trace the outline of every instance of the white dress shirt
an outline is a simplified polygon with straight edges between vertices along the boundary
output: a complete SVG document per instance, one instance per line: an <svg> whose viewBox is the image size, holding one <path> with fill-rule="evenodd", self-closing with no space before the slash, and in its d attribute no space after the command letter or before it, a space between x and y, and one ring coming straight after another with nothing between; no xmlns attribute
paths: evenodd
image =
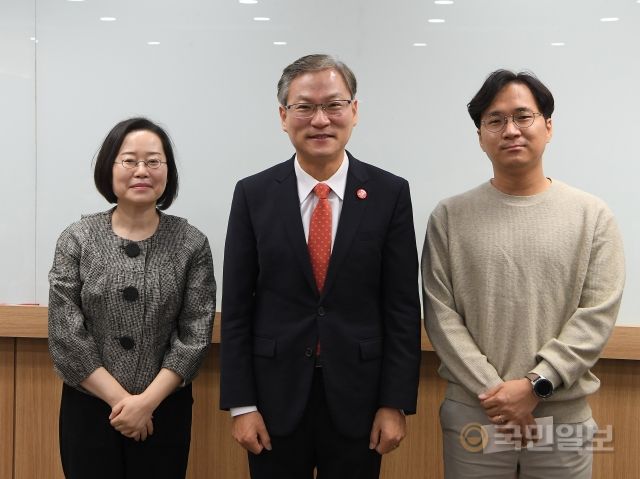
<svg viewBox="0 0 640 479"><path fill-rule="evenodd" d="M302 169L296 157L294 164L295 174L296 172L298 194L300 202L300 208L306 242L308 242L309 228L312 214L319 200L313 192L314 187L320 182L314 178ZM331 188L328 197L332 213L332 248L334 243L345 192L349 160L346 154L338 170L328 179L322 182Z"/></svg>
<svg viewBox="0 0 640 479"><path fill-rule="evenodd" d="M312 214L319 200L317 196L313 193L313 188L320 182L302 169L296 156L294 160L294 166L297 182L297 187L300 204L300 209L306 242L308 242L309 228ZM349 160L345 152L343 161L337 171L328 179L322 182L328 185L331 189L328 196L332 214L332 250L335 239L345 193ZM230 408L231 417L251 412L257 411L257 407L254 405L248 406Z"/></svg>

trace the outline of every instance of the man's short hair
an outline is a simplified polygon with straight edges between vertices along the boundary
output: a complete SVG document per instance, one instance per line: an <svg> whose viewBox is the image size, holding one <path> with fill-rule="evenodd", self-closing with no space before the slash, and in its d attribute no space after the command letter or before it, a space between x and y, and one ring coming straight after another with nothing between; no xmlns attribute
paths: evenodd
<svg viewBox="0 0 640 479"><path fill-rule="evenodd" d="M150 120L141 117L137 117L122 121L115 125L105 138L97 155L94 171L94 181L97 189L109 203L117 203L118 200L113 190L113 165L124 140L129 133L136 131L149 131L160 137L167 163L167 182L164 192L157 201L157 207L162 210L167 209L178 195L178 174L171 141L165 130Z"/></svg>
<svg viewBox="0 0 640 479"><path fill-rule="evenodd" d="M357 82L354 74L348 66L334 57L326 54L312 54L301 57L285 68L277 85L277 97L279 102L282 106L286 106L287 102L290 84L299 75L309 72L314 72L329 69L334 69L341 74L350 92L351 99L355 98L357 86Z"/></svg>
<svg viewBox="0 0 640 479"><path fill-rule="evenodd" d="M545 119L550 118L554 110L554 98L550 91L533 73L526 71L516 73L505 69L500 69L491 73L482 86L467 106L468 111L477 128L480 128L481 120L482 115L494 100L496 96L504 87L510 83L519 83L528 87L535 99L538 108Z"/></svg>

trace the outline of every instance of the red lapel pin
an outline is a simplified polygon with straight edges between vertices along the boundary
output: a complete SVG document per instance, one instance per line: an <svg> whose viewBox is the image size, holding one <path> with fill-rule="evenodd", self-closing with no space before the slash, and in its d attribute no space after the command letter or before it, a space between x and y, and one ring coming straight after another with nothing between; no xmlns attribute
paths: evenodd
<svg viewBox="0 0 640 479"><path fill-rule="evenodd" d="M361 188L360 188L356 191L356 195L358 199L363 200L367 198L367 192L365 189Z"/></svg>

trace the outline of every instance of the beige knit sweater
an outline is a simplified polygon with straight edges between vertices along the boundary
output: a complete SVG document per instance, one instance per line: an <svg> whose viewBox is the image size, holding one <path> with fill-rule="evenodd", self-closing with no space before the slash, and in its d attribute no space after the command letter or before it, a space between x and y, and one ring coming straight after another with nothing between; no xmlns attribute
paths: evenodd
<svg viewBox="0 0 640 479"><path fill-rule="evenodd" d="M622 242L613 214L600 199L555 180L545 192L532 196L522 197L503 194L488 182L466 193L441 201L429 219L422 260L426 330L442 362L439 372L448 382L446 397L470 405L480 405L476 395L504 381L521 378L531 370L551 380L557 390L551 399L541 402L534 412L535 417L553 415L555 423L575 423L588 419L592 413L585 397L599 389L599 379L590 372L612 331L618 311L624 284L624 263Z"/></svg>

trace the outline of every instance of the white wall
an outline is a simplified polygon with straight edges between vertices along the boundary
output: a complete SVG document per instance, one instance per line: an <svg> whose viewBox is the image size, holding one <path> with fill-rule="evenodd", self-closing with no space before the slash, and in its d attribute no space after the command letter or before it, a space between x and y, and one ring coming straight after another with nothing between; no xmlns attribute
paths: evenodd
<svg viewBox="0 0 640 479"><path fill-rule="evenodd" d="M145 115L167 127L176 145L182 192L169 212L186 217L210 237L219 282L229 203L236 180L290 157L293 150L279 124L274 87L284 66L305 53L322 52L337 54L353 68L359 80L360 120L348 148L358 157L408 178L412 188L418 246L422 245L428 215L439 200L472 187L491 176L490 164L477 145L475 129L466 112L466 105L490 71L500 67L533 70L550 88L556 97L555 135L545 154L546 173L604 198L618 217L627 249L628 281L619 324L640 324L640 223L636 220L639 204L635 183L640 176L640 160L634 144L640 130L640 65L637 60L640 43L640 4L632 0L537 0L460 0L448 7L434 5L430 0L387 1L377 0L265 0L256 5L241 5L234 0L90 1L36 0L30 7L17 0L0 0L0 57L2 176L0 263L0 301L47 303L47 278L56 239L62 229L82 214L109 207L92 186L92 160L107 131L118 121L132 115ZM445 25L427 24L431 17L446 18ZM600 17L619 16L620 22L602 23ZM271 16L272 22L256 23L253 16ZM98 21L104 15L118 17L114 23ZM35 24L38 44L29 41ZM551 47L554 41L566 41L565 47ZM287 46L273 46L275 40L288 41ZM412 47L412 43L426 41L427 47ZM159 46L146 45L149 40L161 41Z"/></svg>
<svg viewBox="0 0 640 479"><path fill-rule="evenodd" d="M0 198L0 301L34 302L36 297L35 277L36 261L35 251L36 239L35 233L36 215L36 136L35 105L35 38L34 3L17 0L0 0Z"/></svg>

